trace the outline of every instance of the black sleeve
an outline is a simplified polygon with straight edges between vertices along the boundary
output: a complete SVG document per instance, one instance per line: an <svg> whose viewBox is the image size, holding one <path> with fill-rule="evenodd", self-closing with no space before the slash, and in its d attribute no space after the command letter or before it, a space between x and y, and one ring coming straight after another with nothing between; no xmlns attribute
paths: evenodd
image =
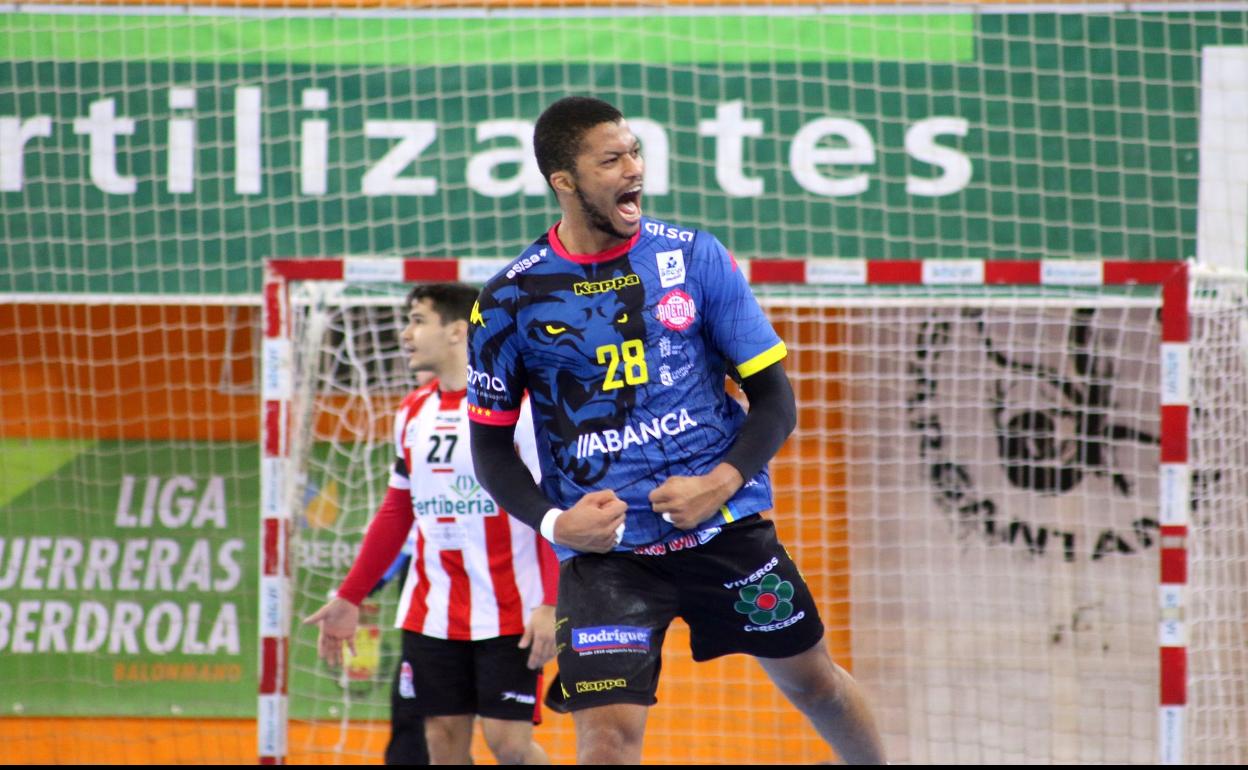
<svg viewBox="0 0 1248 770"><path fill-rule="evenodd" d="M473 464L478 481L502 509L534 529L539 530L543 517L550 508L555 507L540 490L527 467L516 452L514 442L514 426L495 426L471 422L470 427L470 439Z"/></svg>
<svg viewBox="0 0 1248 770"><path fill-rule="evenodd" d="M779 450L796 425L797 414L794 392L781 362L777 362L744 379L741 386L749 401L750 408L736 441L723 460L738 470L746 482L759 473Z"/></svg>

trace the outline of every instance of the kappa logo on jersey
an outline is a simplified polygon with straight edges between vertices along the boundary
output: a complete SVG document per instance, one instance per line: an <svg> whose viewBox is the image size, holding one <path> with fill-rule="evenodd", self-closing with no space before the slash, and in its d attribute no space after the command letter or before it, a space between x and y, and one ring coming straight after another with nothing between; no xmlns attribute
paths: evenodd
<svg viewBox="0 0 1248 770"><path fill-rule="evenodd" d="M679 435L690 428L699 426L697 422L690 416L687 409L683 409L678 413L669 412L661 417L656 417L648 421L639 422L636 426L628 425L621 430L610 429L595 433L583 434L577 437L577 457L581 459L601 453L618 452L633 446L642 446L665 435L670 436Z"/></svg>
<svg viewBox="0 0 1248 770"><path fill-rule="evenodd" d="M539 253L530 257L526 257L521 259L511 266L506 275L507 279L512 279L519 274L541 261L542 257L545 257L548 249L542 248Z"/></svg>
<svg viewBox="0 0 1248 770"><path fill-rule="evenodd" d="M684 283L686 279L686 274L683 251L678 249L655 254L660 279L661 287L668 288Z"/></svg>
<svg viewBox="0 0 1248 770"><path fill-rule="evenodd" d="M688 329L694 321L696 314L695 304L691 296L682 290L674 288L655 305L655 316L665 327L674 331L682 331Z"/></svg>
<svg viewBox="0 0 1248 770"><path fill-rule="evenodd" d="M625 626L598 626L600 627L571 628L572 649L581 655L598 654L608 654L620 652L648 652L650 648L651 629L643 627Z"/></svg>
<svg viewBox="0 0 1248 770"><path fill-rule="evenodd" d="M610 291L618 291L626 287L640 285L640 278L635 274L630 274L600 281L586 281L574 283L573 288L575 294L579 296L598 294Z"/></svg>
<svg viewBox="0 0 1248 770"><path fill-rule="evenodd" d="M657 237L661 237L682 242L692 242L694 237L694 232L682 229L669 225L665 225L655 222L646 222L644 227L647 233Z"/></svg>

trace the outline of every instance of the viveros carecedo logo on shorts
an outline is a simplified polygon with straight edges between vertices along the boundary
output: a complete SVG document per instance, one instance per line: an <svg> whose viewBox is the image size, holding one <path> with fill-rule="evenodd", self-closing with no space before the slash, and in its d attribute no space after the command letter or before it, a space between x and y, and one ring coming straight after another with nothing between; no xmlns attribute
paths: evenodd
<svg viewBox="0 0 1248 770"><path fill-rule="evenodd" d="M571 629L571 642L573 650L580 655L626 653L647 653L650 649L651 628L624 626L599 626Z"/></svg>
<svg viewBox="0 0 1248 770"><path fill-rule="evenodd" d="M750 632L770 632L789 627L805 618L805 610L800 610L795 614L792 602L795 592L793 584L769 571L772 567L771 562L749 577L753 579L761 572L768 571L760 582L756 584L747 585L739 590L739 599L733 604L736 611L747 616L751 623L743 626L743 630ZM727 588L733 584L725 584Z"/></svg>

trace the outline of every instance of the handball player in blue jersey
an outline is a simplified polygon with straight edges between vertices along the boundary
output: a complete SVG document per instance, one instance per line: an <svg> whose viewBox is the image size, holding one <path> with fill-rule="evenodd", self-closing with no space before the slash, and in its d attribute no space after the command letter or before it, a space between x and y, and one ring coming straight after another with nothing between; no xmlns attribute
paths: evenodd
<svg viewBox="0 0 1248 770"><path fill-rule="evenodd" d="M563 218L485 285L471 316L468 378L472 449L479 480L500 505L550 539L561 560L556 629L559 706L573 712L580 763L639 763L648 707L655 704L663 640L670 622L679 615L689 624L694 660L749 653L846 762L882 763L882 746L865 699L853 679L830 659L816 603L764 514L773 506L767 464L796 425L795 398L782 364L786 351L725 246L708 233L645 217L642 211L643 164L639 143L616 108L595 98L571 97L552 103L536 123L534 143L538 166L558 199ZM514 451L513 429L526 391L531 400L542 473L539 487ZM724 390L727 375L739 382L751 405L748 415Z"/></svg>

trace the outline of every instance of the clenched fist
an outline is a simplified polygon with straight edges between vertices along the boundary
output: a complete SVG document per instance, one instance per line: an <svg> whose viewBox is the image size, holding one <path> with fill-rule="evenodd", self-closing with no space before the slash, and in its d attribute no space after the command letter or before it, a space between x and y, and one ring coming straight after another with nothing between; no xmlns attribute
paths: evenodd
<svg viewBox="0 0 1248 770"><path fill-rule="evenodd" d="M628 505L614 494L613 490L599 490L585 495L559 516L554 525L554 542L583 552L606 553L612 550L621 540Z"/></svg>
<svg viewBox="0 0 1248 770"><path fill-rule="evenodd" d="M701 476L671 476L651 492L649 497L653 510L679 529L692 530L716 513L719 509L745 483L736 468L726 463L721 463L709 473Z"/></svg>

